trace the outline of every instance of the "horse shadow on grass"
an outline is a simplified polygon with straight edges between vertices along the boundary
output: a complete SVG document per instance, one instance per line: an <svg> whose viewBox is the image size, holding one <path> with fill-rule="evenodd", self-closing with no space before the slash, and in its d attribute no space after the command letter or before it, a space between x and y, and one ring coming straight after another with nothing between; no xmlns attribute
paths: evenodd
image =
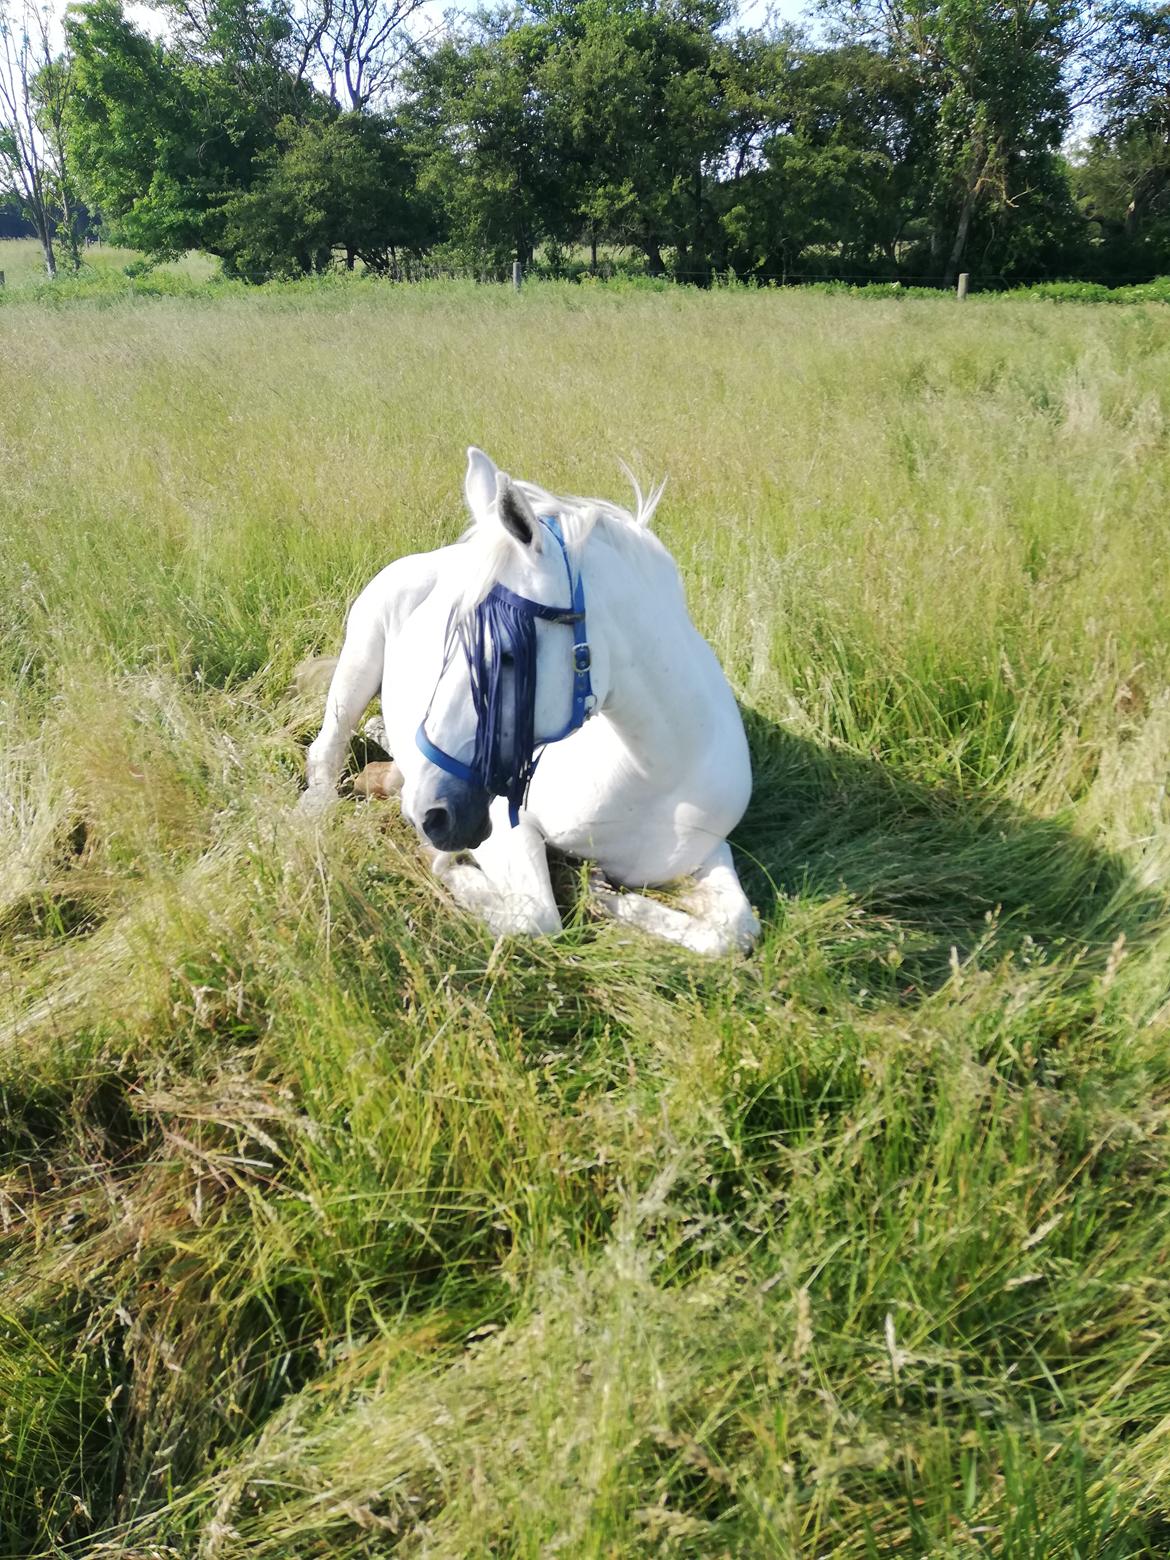
<svg viewBox="0 0 1170 1560"><path fill-rule="evenodd" d="M750 707L742 707L755 775L751 805L732 839L742 882L766 925L778 917L783 900L839 900L859 944L871 943L868 966L888 995L913 1002L949 979L956 959L992 965L1009 955L1035 960L1074 960L1087 977L1102 973L1121 934L1131 952L1165 926L1170 904L1166 893L1139 884L1129 864L1059 820L1041 818L976 788L914 780L882 762L836 751L797 735ZM856 950L865 967L864 945Z"/></svg>
<svg viewBox="0 0 1170 1560"><path fill-rule="evenodd" d="M760 712L741 704L753 765L753 800L731 839L742 884L767 929L793 900L840 905L840 956L872 993L914 1003L949 979L956 961L995 965L1009 955L1028 961L1072 960L1087 979L1103 972L1120 935L1131 953L1164 928L1170 918L1170 893L1139 884L1129 863L1057 819L1041 818L976 787L914 779L888 764L841 751L801 737ZM554 886L562 912L569 914L580 889L578 867L550 850ZM369 736L355 735L351 744L350 775L389 756Z"/></svg>

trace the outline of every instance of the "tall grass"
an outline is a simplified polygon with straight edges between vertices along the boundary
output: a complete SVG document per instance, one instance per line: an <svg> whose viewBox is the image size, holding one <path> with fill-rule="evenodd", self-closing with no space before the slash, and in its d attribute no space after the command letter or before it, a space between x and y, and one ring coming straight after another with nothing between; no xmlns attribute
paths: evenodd
<svg viewBox="0 0 1170 1560"><path fill-rule="evenodd" d="M1154 307L1065 311L997 300L870 302L811 295L438 284L399 290L357 283L143 300L8 298L0 332L0 1556L241 1557L744 1555L1122 1557L1165 1554L1170 1538L1170 1061L1168 469L1170 318ZM563 873L568 930L554 942L499 944L445 901L392 808L350 802L318 830L291 816L317 702L292 690L296 663L337 646L346 602L381 563L456 536L464 446L559 490L621 495L615 456L671 482L657 522L747 712L757 790L734 845L766 930L750 959L709 964L588 918Z"/></svg>

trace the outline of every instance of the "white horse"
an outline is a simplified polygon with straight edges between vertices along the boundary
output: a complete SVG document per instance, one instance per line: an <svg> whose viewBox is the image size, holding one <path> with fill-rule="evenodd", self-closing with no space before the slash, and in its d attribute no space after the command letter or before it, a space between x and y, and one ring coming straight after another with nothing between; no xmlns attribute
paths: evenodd
<svg viewBox="0 0 1170 1560"><path fill-rule="evenodd" d="M460 543L392 562L364 589L349 611L344 644L328 694L322 730L309 749L304 807L310 811L333 800L349 739L379 688L387 742L402 772L402 808L433 852L432 867L460 904L480 916L494 933L553 934L562 928L548 873L547 845L597 866L590 883L598 906L613 917L705 954L751 948L760 927L740 885L726 837L743 815L752 789L748 748L737 704L714 654L689 619L677 567L648 526L662 488L646 501L635 484L637 514L600 501L558 498L506 475L481 451L471 447L464 488L474 523ZM633 890L687 879L678 910Z"/></svg>

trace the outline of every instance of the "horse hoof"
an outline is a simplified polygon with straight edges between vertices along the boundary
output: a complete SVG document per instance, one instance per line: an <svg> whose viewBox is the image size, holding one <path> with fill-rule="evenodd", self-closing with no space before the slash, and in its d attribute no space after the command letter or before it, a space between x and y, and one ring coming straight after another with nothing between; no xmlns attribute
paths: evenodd
<svg viewBox="0 0 1170 1560"><path fill-rule="evenodd" d="M320 818L334 807L337 801L337 793L331 786L322 787L309 787L300 795L295 810L298 815L310 818Z"/></svg>
<svg viewBox="0 0 1170 1560"><path fill-rule="evenodd" d="M388 755L392 755L388 737L383 719L379 716L374 716L365 722L362 728L362 734L366 741L378 747Z"/></svg>
<svg viewBox="0 0 1170 1560"><path fill-rule="evenodd" d="M399 766L394 761L369 763L353 780L353 790L355 794L371 798L388 798L398 795L403 788L404 778Z"/></svg>

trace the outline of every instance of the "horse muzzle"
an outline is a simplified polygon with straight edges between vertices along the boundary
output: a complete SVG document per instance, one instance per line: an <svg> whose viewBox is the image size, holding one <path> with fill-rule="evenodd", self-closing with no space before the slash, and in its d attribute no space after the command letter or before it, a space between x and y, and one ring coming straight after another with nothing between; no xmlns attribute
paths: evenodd
<svg viewBox="0 0 1170 1560"><path fill-rule="evenodd" d="M437 785L425 788L425 793L416 800L412 818L417 830L435 849L447 852L476 849L489 836L491 829L489 810L491 798L487 791L455 777L443 775Z"/></svg>

